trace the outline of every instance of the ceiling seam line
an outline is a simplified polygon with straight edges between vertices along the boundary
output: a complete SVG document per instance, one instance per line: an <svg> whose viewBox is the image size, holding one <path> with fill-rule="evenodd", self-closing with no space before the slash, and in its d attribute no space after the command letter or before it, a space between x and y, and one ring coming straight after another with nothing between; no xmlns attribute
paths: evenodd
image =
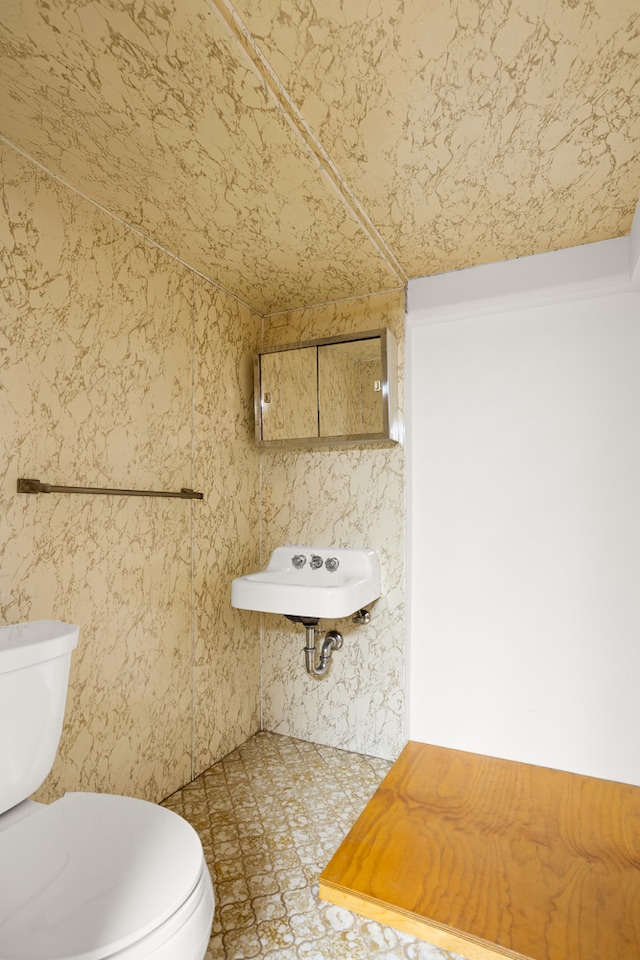
<svg viewBox="0 0 640 960"><path fill-rule="evenodd" d="M204 0L207 4L214 7L244 51L249 61L264 82L290 126L298 135L313 158L333 185L341 199L387 264L404 284L409 279L397 258L372 221L362 203L353 192L335 164L306 121L243 21L228 0Z"/></svg>
<svg viewBox="0 0 640 960"><path fill-rule="evenodd" d="M358 294L351 296L340 298L336 300L322 301L300 307L295 307L271 312L263 315L262 319L267 320L290 313L299 312L316 309L323 307L355 301L360 301L369 298L378 297L404 290L406 285L404 285L371 292L366 294Z"/></svg>
<svg viewBox="0 0 640 960"><path fill-rule="evenodd" d="M0 133L0 141L54 180L101 212L169 257L222 292L261 317L262 313L249 303L169 250L151 237L75 187L68 181L51 170L24 150Z"/></svg>

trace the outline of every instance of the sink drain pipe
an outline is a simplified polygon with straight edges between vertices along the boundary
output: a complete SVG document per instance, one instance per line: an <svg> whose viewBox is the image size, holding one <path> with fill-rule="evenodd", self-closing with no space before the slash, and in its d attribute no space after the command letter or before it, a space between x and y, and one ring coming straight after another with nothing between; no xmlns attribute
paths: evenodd
<svg viewBox="0 0 640 960"><path fill-rule="evenodd" d="M318 656L316 646L316 635L321 633L317 630L319 619L310 618L290 615L286 615L287 619L295 623L300 623L305 627L306 635L306 644L304 648L306 672L315 679L321 679L328 674L331 664L332 651L341 649L344 642L342 634L336 630L331 630L326 633L321 645ZM357 612L353 619L353 623L364 624L369 622L370 614L364 609Z"/></svg>
<svg viewBox="0 0 640 960"><path fill-rule="evenodd" d="M320 679L325 676L329 669L333 650L338 650L343 647L343 635L334 629L327 632L321 646L318 660L316 664L316 625L305 625L306 631L306 644L304 648L306 672L311 676Z"/></svg>

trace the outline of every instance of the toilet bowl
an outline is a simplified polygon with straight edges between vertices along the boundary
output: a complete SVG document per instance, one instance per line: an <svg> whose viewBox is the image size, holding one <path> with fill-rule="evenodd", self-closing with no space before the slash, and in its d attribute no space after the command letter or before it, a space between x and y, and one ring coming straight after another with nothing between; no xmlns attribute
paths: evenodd
<svg viewBox="0 0 640 960"><path fill-rule="evenodd" d="M48 806L25 799L24 784L32 786L32 767L50 768L43 756L55 740L54 756L60 730L53 739L50 728L37 732L33 726L44 726L44 714L58 713L61 682L66 695L68 672L55 661L70 657L77 640L78 628L52 621L43 621L0 629L0 960L203 960L209 940L214 908L213 890L200 839L194 829L173 811L136 798L87 793L69 793ZM29 718L29 688L41 696ZM26 737L17 730L21 721L29 727ZM20 704L16 703L15 690L20 690Z"/></svg>

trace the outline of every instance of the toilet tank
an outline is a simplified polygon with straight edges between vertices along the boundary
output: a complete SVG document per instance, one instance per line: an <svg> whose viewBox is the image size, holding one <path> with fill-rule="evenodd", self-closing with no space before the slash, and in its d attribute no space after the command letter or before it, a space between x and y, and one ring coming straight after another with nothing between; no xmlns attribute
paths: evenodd
<svg viewBox="0 0 640 960"><path fill-rule="evenodd" d="M24 800L44 781L52 766L56 755L63 722L72 649L77 646L79 627L54 620L42 620L0 627L0 814Z"/></svg>

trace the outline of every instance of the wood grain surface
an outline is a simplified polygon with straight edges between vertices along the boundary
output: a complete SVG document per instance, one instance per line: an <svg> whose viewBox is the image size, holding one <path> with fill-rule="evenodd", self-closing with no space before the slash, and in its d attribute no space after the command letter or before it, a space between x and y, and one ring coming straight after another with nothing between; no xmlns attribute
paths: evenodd
<svg viewBox="0 0 640 960"><path fill-rule="evenodd" d="M320 877L321 897L477 960L506 956L534 960L640 960L640 788L632 786L418 743L409 743Z"/></svg>

